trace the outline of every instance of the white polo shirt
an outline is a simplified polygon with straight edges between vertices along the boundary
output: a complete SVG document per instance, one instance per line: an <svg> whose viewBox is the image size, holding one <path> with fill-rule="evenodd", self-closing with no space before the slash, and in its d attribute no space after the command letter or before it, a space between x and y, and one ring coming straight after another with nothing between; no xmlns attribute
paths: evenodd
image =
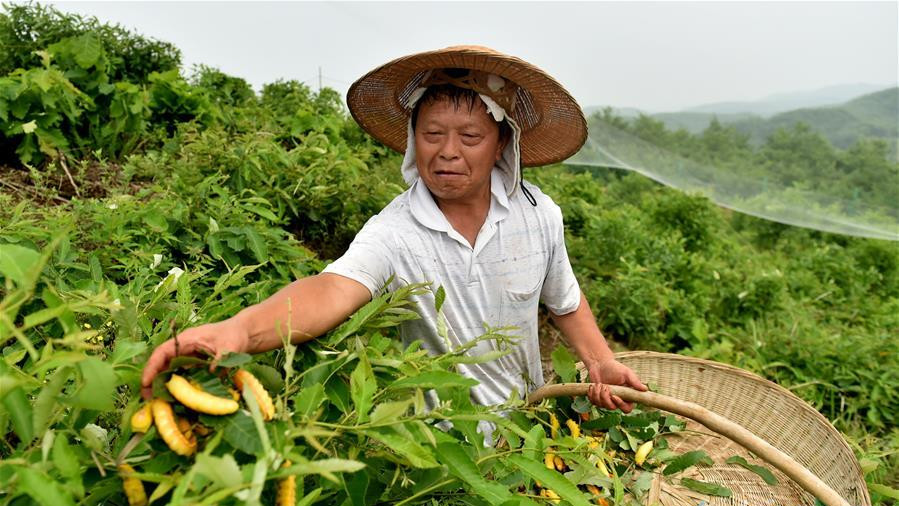
<svg viewBox="0 0 899 506"><path fill-rule="evenodd" d="M433 282L433 292L415 298L414 302L421 319L404 322L399 329L405 346L419 338L426 349L435 354L447 353L447 343L439 336L434 296L438 286L444 286L446 297L442 309L447 321L450 344L455 347L483 335L486 327L514 326L518 329L508 333L522 336L511 354L486 363L459 365L460 372L480 382L472 391L473 400L483 406L505 402L515 389L520 396L542 385L543 379L537 333L538 300L556 314L566 314L578 309L581 292L570 265L564 241L561 209L534 185L524 183L537 201L536 207L531 205L520 190L508 192L497 169L492 172L490 209L473 247L449 223L420 178L365 224L343 256L326 267L324 271L341 275L360 282L375 296L393 276L389 289L415 282ZM476 355L495 350L497 346L491 341L481 343L468 353Z"/></svg>

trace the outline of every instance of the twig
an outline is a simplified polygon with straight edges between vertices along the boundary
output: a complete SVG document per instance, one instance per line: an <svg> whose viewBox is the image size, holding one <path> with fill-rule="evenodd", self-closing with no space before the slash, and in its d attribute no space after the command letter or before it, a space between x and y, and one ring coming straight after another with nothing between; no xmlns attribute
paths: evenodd
<svg viewBox="0 0 899 506"><path fill-rule="evenodd" d="M179 343L176 332L175 333L176 327L176 321L173 317L170 321L170 332L174 340L175 352L175 357L180 356L179 349Z"/></svg>
<svg viewBox="0 0 899 506"><path fill-rule="evenodd" d="M69 170L65 161L65 157L60 153L59 159L60 163L66 174L77 195L80 197L80 191L74 180L74 179Z"/></svg>
<svg viewBox="0 0 899 506"><path fill-rule="evenodd" d="M0 179L0 183L15 191L30 193L35 196L40 197L46 197L37 191L32 188L17 185L13 183ZM63 203L67 203L70 201L56 195L50 197Z"/></svg>

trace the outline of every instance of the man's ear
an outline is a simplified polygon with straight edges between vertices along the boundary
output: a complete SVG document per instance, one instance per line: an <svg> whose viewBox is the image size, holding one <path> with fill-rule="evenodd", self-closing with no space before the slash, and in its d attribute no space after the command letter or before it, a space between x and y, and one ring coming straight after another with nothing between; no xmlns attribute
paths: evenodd
<svg viewBox="0 0 899 506"><path fill-rule="evenodd" d="M507 145L511 138L511 135L509 135L504 138L499 139L498 145L497 147L497 151L495 155L495 162L500 160L505 149Z"/></svg>

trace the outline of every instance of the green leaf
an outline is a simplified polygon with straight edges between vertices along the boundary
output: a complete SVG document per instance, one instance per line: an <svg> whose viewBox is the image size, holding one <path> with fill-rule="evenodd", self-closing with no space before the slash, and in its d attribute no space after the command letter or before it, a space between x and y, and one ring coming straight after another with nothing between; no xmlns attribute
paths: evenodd
<svg viewBox="0 0 899 506"><path fill-rule="evenodd" d="M370 479L367 473L356 472L349 477L344 479L344 489L353 506L367 506L365 499L369 487Z"/></svg>
<svg viewBox="0 0 899 506"><path fill-rule="evenodd" d="M342 377L336 376L325 384L325 391L328 398L343 414L349 413L351 409L350 404L350 395L348 386Z"/></svg>
<svg viewBox="0 0 899 506"><path fill-rule="evenodd" d="M108 430L93 423L87 423L79 432L79 436L84 445L100 454L107 451L109 443Z"/></svg>
<svg viewBox="0 0 899 506"><path fill-rule="evenodd" d="M217 367L230 368L237 367L249 362L252 360L252 356L246 353L233 353L229 352L224 355L222 359L217 362Z"/></svg>
<svg viewBox="0 0 899 506"><path fill-rule="evenodd" d="M561 474L553 470L547 469L543 463L528 459L521 455L512 455L507 458L508 462L514 465L527 475L536 480L541 482L543 486L551 489L558 493L560 497L575 506L589 506L590 502L586 500L583 493L573 484Z"/></svg>
<svg viewBox="0 0 899 506"><path fill-rule="evenodd" d="M663 471L664 475L668 476L681 471L697 464L709 465L713 465L712 459L703 450L698 450L694 451L688 452L670 461Z"/></svg>
<svg viewBox="0 0 899 506"><path fill-rule="evenodd" d="M899 490L890 487L886 485L880 484L868 484L869 491L873 492L882 496L896 500L899 500Z"/></svg>
<svg viewBox="0 0 899 506"><path fill-rule="evenodd" d="M412 399L408 399L406 400L387 402L377 405L372 413L370 422L373 424L378 424L382 422L389 422L397 420L408 410L412 403Z"/></svg>
<svg viewBox="0 0 899 506"><path fill-rule="evenodd" d="M282 377L278 370L268 365L257 363L250 363L245 366L245 369L257 377L257 378L265 389L271 393L279 392L284 389L284 382Z"/></svg>
<svg viewBox="0 0 899 506"><path fill-rule="evenodd" d="M119 364L124 363L137 356L145 352L148 346L147 342L132 341L124 339L120 336L115 340L114 349L109 359L113 364Z"/></svg>
<svg viewBox="0 0 899 506"><path fill-rule="evenodd" d="M255 426L252 418L243 411L239 411L229 416L229 419L224 429L224 439L235 448L249 454L257 454L263 450L263 446Z"/></svg>
<svg viewBox="0 0 899 506"><path fill-rule="evenodd" d="M20 490L28 495L38 503L43 505L66 506L75 504L71 496L63 491L61 487L53 480L44 473L29 468L21 467L16 467L16 473L19 479L18 486Z"/></svg>
<svg viewBox="0 0 899 506"><path fill-rule="evenodd" d="M306 388L294 397L294 405L296 414L308 417L312 415L320 406L325 399L325 394L324 387L320 384L315 384Z"/></svg>
<svg viewBox="0 0 899 506"><path fill-rule="evenodd" d="M297 506L309 506L313 504L320 496L323 491L323 487L319 487L310 492L297 502Z"/></svg>
<svg viewBox="0 0 899 506"><path fill-rule="evenodd" d="M553 366L555 371L560 377L563 383L577 382L575 362L575 358L567 348L563 345L558 345L551 355Z"/></svg>
<svg viewBox="0 0 899 506"><path fill-rule="evenodd" d="M64 433L58 433L54 439L52 450L52 458L55 468L59 471L61 475L69 479L80 479L81 475L81 468L79 460L76 454L69 444L67 435Z"/></svg>
<svg viewBox="0 0 899 506"><path fill-rule="evenodd" d="M739 465L757 474L769 485L775 485L779 482L769 469L758 465L749 464L742 456L732 456L726 460L726 464L734 464Z"/></svg>
<svg viewBox="0 0 899 506"><path fill-rule="evenodd" d="M412 466L420 468L430 468L439 466L433 455L422 446L397 433L394 429L387 427L364 430L362 433L371 438L379 441L385 445L391 450L407 458Z"/></svg>
<svg viewBox="0 0 899 506"><path fill-rule="evenodd" d="M256 230L250 227L242 227L241 230L244 236L247 240L248 246L253 253L256 260L261 263L267 262L269 259L269 252L265 241Z"/></svg>
<svg viewBox="0 0 899 506"><path fill-rule="evenodd" d="M328 339L327 346L333 347L358 330L369 320L377 314L387 305L387 301L391 294L382 294L369 302L355 313L351 318L332 332Z"/></svg>
<svg viewBox="0 0 899 506"><path fill-rule="evenodd" d="M204 453L200 453L196 456L196 460L193 469L198 473L208 478L222 488L232 486L243 482L243 478L239 467L232 454L225 454L221 457L212 456Z"/></svg>
<svg viewBox="0 0 899 506"><path fill-rule="evenodd" d="M355 472L363 469L366 467L365 463L353 460L332 458L320 460L296 463L285 470L287 474L294 475L320 474L342 472Z"/></svg>
<svg viewBox="0 0 899 506"><path fill-rule="evenodd" d="M46 430L54 410L59 407L58 399L71 374L71 368L68 366L64 366L57 369L50 377L48 381L43 387L34 402L33 407L33 425L35 434L42 434Z"/></svg>
<svg viewBox="0 0 899 506"><path fill-rule="evenodd" d="M97 64L102 54L102 46L98 38L89 33L70 39L70 48L74 56L75 61L82 69L88 69Z"/></svg>
<svg viewBox="0 0 899 506"><path fill-rule="evenodd" d="M388 389L413 388L431 389L434 388L456 388L467 389L478 384L478 381L449 371L431 371L414 376L400 379L389 385Z"/></svg>
<svg viewBox="0 0 899 506"><path fill-rule="evenodd" d="M728 488L717 484L686 478L682 478L680 483L687 488L694 491L713 496L724 497L732 497L732 491Z"/></svg>
<svg viewBox="0 0 899 506"><path fill-rule="evenodd" d="M250 204L243 204L242 207L247 210L251 212L272 222L276 223L280 221L278 217L270 210L261 206Z"/></svg>
<svg viewBox="0 0 899 506"><path fill-rule="evenodd" d="M87 409L102 411L112 411L114 407L115 393L118 378L112 365L95 357L88 357L78 363L78 367L81 377L80 387L68 401L71 405Z"/></svg>
<svg viewBox="0 0 899 506"><path fill-rule="evenodd" d="M440 443L437 447L437 454L442 464L446 465L451 474L461 479L471 487L471 491L495 506L513 498L512 494L503 486L498 483L487 480L459 443Z"/></svg>
<svg viewBox="0 0 899 506"><path fill-rule="evenodd" d="M40 265L41 256L38 252L28 248L12 244L0 244L0 274L10 279L20 287L26 287L33 283L34 274L32 271Z"/></svg>
<svg viewBox="0 0 899 506"><path fill-rule="evenodd" d="M444 287L441 284L438 288L435 294L435 309L438 313L440 311L445 300L446 294Z"/></svg>
<svg viewBox="0 0 899 506"><path fill-rule="evenodd" d="M368 419L368 415L371 408L374 394L377 389L377 383L367 358L364 354L361 355L357 366L351 375L350 380L350 387L351 397L354 403L359 423L365 423Z"/></svg>
<svg viewBox="0 0 899 506"><path fill-rule="evenodd" d="M32 407L28 400L24 390L21 387L17 387L8 392L3 392L2 404L10 415L14 431L24 445L27 445L33 438L34 433L33 430L34 427L32 413Z"/></svg>

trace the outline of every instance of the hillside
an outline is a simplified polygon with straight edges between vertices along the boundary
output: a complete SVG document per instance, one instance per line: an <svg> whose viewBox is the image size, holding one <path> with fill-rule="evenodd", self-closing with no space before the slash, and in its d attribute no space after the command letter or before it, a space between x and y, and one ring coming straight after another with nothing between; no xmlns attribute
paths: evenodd
<svg viewBox="0 0 899 506"><path fill-rule="evenodd" d="M814 90L774 94L759 100L749 101L734 101L705 104L685 109L680 112L691 113L734 114L743 113L766 117L780 113L802 108L822 107L844 103L857 97L883 89L884 85L867 84L859 83L830 86Z"/></svg>
<svg viewBox="0 0 899 506"><path fill-rule="evenodd" d="M899 135L899 88L889 88L861 96L836 106L803 108L779 113L767 118L747 112L709 112L689 111L649 114L653 118L661 121L669 128L675 130L682 128L695 135L704 131L715 117L720 123L734 127L737 131L749 135L749 142L756 146L762 145L770 135L780 128L792 128L796 123L803 122L824 136L834 146L846 150L862 137L880 138L887 142L891 159L899 161L897 142ZM616 115L628 118L638 117L641 112L636 109L624 109L628 114L619 114L620 109L613 109Z"/></svg>
<svg viewBox="0 0 899 506"><path fill-rule="evenodd" d="M814 130L822 134L836 147L847 149L859 139L865 137L884 139L888 144L894 160L899 160L896 148L899 135L899 88L891 88L865 95L838 106L830 107L805 108L778 114L768 119L752 118L729 122L722 118L718 120L730 124L739 131L750 135L750 140L753 144L760 145L775 131L780 128L790 128L798 122L806 123Z"/></svg>

